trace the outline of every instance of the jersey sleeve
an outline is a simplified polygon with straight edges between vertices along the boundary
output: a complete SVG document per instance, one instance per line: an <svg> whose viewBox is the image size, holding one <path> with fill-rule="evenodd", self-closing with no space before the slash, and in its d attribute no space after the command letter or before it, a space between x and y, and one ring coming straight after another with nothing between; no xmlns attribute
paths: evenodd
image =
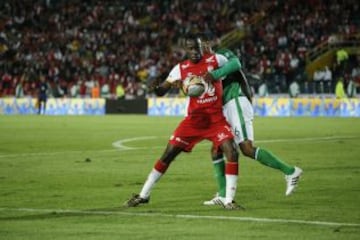
<svg viewBox="0 0 360 240"><path fill-rule="evenodd" d="M227 59L224 55L216 53L215 56L219 66L220 67L224 66L228 61L228 57Z"/></svg>
<svg viewBox="0 0 360 240"><path fill-rule="evenodd" d="M173 67L166 79L167 82L172 83L177 82L175 81L181 80L180 66L178 63L177 65Z"/></svg>
<svg viewBox="0 0 360 240"><path fill-rule="evenodd" d="M219 68L215 70L214 70L210 73L213 77L215 79L221 79L230 74L241 69L241 64L238 58L234 55L236 57L226 58L224 55L220 54L216 54L217 62L218 60Z"/></svg>
<svg viewBox="0 0 360 240"><path fill-rule="evenodd" d="M224 48L220 49L215 53L220 54L224 56L229 60L233 58L237 58L237 55L236 57L235 53L228 49Z"/></svg>

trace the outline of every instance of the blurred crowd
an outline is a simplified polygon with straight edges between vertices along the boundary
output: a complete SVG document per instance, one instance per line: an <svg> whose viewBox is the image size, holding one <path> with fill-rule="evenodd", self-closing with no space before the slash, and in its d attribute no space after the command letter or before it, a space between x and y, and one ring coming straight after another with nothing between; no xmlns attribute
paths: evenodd
<svg viewBox="0 0 360 240"><path fill-rule="evenodd" d="M234 50L240 57L246 71L252 76L254 89L265 82L272 93L287 92L293 79L303 82L313 78L305 75L305 55L308 50L336 35L350 36L359 32L359 5L357 1L313 0L267 1L263 0L247 1L221 0L213 1L169 0L136 1L88 0L15 0L0 2L0 96L35 96L41 77L45 77L49 85L49 95L55 97L91 97L124 98L129 99L147 96L147 86L157 78L165 78L172 66L185 56L179 45L179 40L185 33L212 31L218 38L235 29L245 30L247 36ZM359 59L351 60L342 71L351 71L359 67ZM260 12L265 20L256 22L252 21ZM342 74L341 70L333 74Z"/></svg>
<svg viewBox="0 0 360 240"><path fill-rule="evenodd" d="M346 82L352 78L352 72L355 79L360 77L355 70L359 68L360 61L359 56L349 56L341 61L334 61L333 65L326 67L327 70L333 72L328 85L324 88L320 88L318 82L314 82L314 76L307 76L305 71L306 63L306 56L307 52L324 43L333 43L340 38L343 41L350 41L359 33L360 25L360 15L359 2L351 0L339 1L302 0L300 1L287 1L267 13L268 17L263 21L248 30L248 37L243 41L238 50L242 55L247 68L255 78L260 80L254 82L255 87L262 84L266 84L270 93L283 93L288 91L290 85L294 82L300 85L302 93L332 93L337 81L341 77L345 77ZM325 70L321 67L320 71Z"/></svg>

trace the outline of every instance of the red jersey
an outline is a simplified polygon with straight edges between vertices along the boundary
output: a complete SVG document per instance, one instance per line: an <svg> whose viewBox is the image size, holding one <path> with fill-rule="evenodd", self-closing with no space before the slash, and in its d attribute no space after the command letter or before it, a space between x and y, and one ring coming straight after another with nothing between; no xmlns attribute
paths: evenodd
<svg viewBox="0 0 360 240"><path fill-rule="evenodd" d="M206 86L205 92L200 97L188 97L187 115L175 130L169 141L170 144L181 148L187 152L191 151L194 146L199 142L205 139L210 140L214 145L216 149L225 141L229 139L233 139L233 135L230 127L223 114L222 107L222 82L220 80ZM216 54L207 54L202 57L201 61L195 64L188 60L183 61L174 67L166 80L171 83L179 80L183 81L188 77L192 75L202 75L209 71L216 69L224 65L228 61L224 56Z"/></svg>
<svg viewBox="0 0 360 240"><path fill-rule="evenodd" d="M207 86L205 91L200 97L188 97L188 102L186 118L198 127L201 128L207 128L210 124L219 123L225 119L222 112L222 97L223 89L221 80L215 81ZM205 54L198 63L193 63L187 59L174 67L168 76L167 81L172 82L179 80L184 81L188 76L195 75L201 76L208 72L218 68L226 63L227 60L224 56L216 54Z"/></svg>

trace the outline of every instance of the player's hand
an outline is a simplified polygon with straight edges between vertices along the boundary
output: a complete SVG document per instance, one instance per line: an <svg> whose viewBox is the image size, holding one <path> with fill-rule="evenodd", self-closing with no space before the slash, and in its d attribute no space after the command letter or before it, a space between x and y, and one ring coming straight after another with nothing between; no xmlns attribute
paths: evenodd
<svg viewBox="0 0 360 240"><path fill-rule="evenodd" d="M182 88L182 81L180 80L178 80L176 81L172 84L173 89L174 88L180 88L178 89Z"/></svg>
<svg viewBox="0 0 360 240"><path fill-rule="evenodd" d="M203 77L203 78L206 83L210 83L214 81L215 81L215 80L211 74L209 73L211 72L208 72L204 74Z"/></svg>

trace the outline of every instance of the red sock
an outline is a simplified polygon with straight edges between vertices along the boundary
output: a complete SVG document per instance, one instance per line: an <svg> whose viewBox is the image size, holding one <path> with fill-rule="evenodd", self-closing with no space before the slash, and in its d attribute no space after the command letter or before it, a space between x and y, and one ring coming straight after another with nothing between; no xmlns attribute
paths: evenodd
<svg viewBox="0 0 360 240"><path fill-rule="evenodd" d="M154 167L157 171L161 173L165 173L169 165L165 163L160 160L158 160L155 165Z"/></svg>
<svg viewBox="0 0 360 240"><path fill-rule="evenodd" d="M238 175L238 162L227 162L225 168L225 174L230 175Z"/></svg>

